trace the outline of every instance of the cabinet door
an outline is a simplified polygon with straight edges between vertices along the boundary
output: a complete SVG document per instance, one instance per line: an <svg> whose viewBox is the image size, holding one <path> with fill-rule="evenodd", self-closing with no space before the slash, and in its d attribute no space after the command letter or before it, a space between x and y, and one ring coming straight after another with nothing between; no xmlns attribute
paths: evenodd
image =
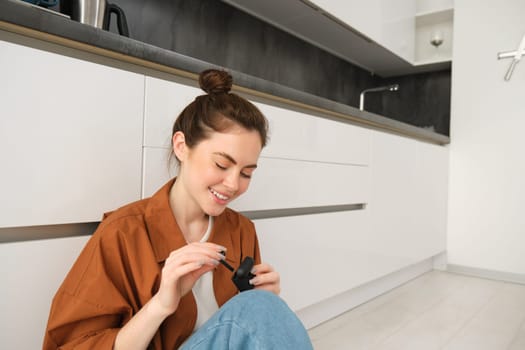
<svg viewBox="0 0 525 350"><path fill-rule="evenodd" d="M150 77L145 77L145 108L144 123L145 127L144 138L144 146L149 147L155 147L170 148L172 128L174 122L183 109L198 96L205 93L198 88L187 84L196 84L193 82L181 83Z"/></svg>
<svg viewBox="0 0 525 350"><path fill-rule="evenodd" d="M375 131L373 139L371 167L372 187L369 207L371 218L370 238L378 254L390 255L393 271L424 260L445 250L447 189L448 177L448 149L441 146L427 144L414 140Z"/></svg>
<svg viewBox="0 0 525 350"><path fill-rule="evenodd" d="M370 176L368 167L292 160L268 158L263 156L259 158L258 167L247 192L230 204L231 208L238 211L247 211L281 209L339 205L360 204L367 203L369 199L370 186ZM144 147L144 164L143 197L148 197L155 193L164 183L177 174L176 161L169 162L169 154L166 148Z"/></svg>
<svg viewBox="0 0 525 350"><path fill-rule="evenodd" d="M351 211L254 220L261 249L262 260L273 266L281 274L281 295L295 312L296 311L349 290L384 275L389 270L388 259L371 253L372 248L368 241L368 210Z"/></svg>
<svg viewBox="0 0 525 350"><path fill-rule="evenodd" d="M339 1L341 0L316 0L311 1L330 14L399 56L412 63L414 59L415 24L416 4L416 0L371 0L367 1L357 0Z"/></svg>
<svg viewBox="0 0 525 350"><path fill-rule="evenodd" d="M376 41L381 35L382 11L382 0L370 0L366 1L360 0L348 0L344 1L336 0L313 0L312 2L334 17L347 24L359 32Z"/></svg>
<svg viewBox="0 0 525 350"><path fill-rule="evenodd" d="M357 166L341 164L314 162L274 158L260 157L257 170L255 172L248 191L232 203L231 207L239 211L246 211L280 209L330 206L356 204L365 204L369 202L370 182L369 168L365 166Z"/></svg>
<svg viewBox="0 0 525 350"><path fill-rule="evenodd" d="M361 166L365 166L369 164L371 132L364 128L315 116L309 114L262 103L255 103L267 118L270 126L268 146L262 151L262 156L276 158Z"/></svg>
<svg viewBox="0 0 525 350"><path fill-rule="evenodd" d="M146 198L151 196L171 178L177 175L178 171L177 161L174 158L170 159L170 148L154 147L144 147L143 170L144 174L143 179L142 194L142 198Z"/></svg>
<svg viewBox="0 0 525 350"><path fill-rule="evenodd" d="M2 278L2 288L0 288L0 309L2 313L0 320L0 337L3 349L41 349L52 300L57 290L85 244L90 236L79 236L66 238L39 240L26 242L4 243L0 244L0 274Z"/></svg>
<svg viewBox="0 0 525 350"><path fill-rule="evenodd" d="M448 209L448 190L449 148L447 147L416 141L417 145L416 161L417 167L415 170L417 181L415 184L416 188L414 206L415 226L415 230L418 234L421 250L417 253L433 255L446 250L446 236ZM419 258L416 253L415 258Z"/></svg>
<svg viewBox="0 0 525 350"><path fill-rule="evenodd" d="M189 103L204 92L195 86L196 82L178 78L177 82L147 76L145 82L144 143L143 173L142 184L142 197L146 198L152 195L166 182L171 178L177 175L178 170L175 158L170 159L171 137L173 124L177 117Z"/></svg>
<svg viewBox="0 0 525 350"><path fill-rule="evenodd" d="M2 115L0 119L0 156L2 167L1 180L2 186L0 226L5 227L99 221L103 213L140 197L143 96L144 79L141 75L81 60L0 40L0 107Z"/></svg>

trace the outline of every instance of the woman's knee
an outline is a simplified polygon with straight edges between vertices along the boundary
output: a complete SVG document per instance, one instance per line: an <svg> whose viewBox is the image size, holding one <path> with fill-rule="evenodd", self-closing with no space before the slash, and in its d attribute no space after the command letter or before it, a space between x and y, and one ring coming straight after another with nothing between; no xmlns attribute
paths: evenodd
<svg viewBox="0 0 525 350"><path fill-rule="evenodd" d="M280 311L285 312L291 311L285 302L278 296L274 293L262 290L251 290L240 293L231 300L233 304L242 305L242 309L250 310L251 313L264 313Z"/></svg>
<svg viewBox="0 0 525 350"><path fill-rule="evenodd" d="M308 335L305 328L295 314L280 297L271 292L258 290L249 290L237 295L220 308L218 313L201 328L199 337L211 343L223 338L228 340L228 344L253 344L250 348L259 349L312 349ZM199 342L196 337L192 343ZM246 348L242 346L236 347L232 348Z"/></svg>
<svg viewBox="0 0 525 350"><path fill-rule="evenodd" d="M259 290L244 291L230 300L231 304L229 311L225 310L225 318L232 318L248 327L262 328L280 328L283 330L293 328L303 328L302 324L295 314L288 306L285 301L275 294L271 292Z"/></svg>

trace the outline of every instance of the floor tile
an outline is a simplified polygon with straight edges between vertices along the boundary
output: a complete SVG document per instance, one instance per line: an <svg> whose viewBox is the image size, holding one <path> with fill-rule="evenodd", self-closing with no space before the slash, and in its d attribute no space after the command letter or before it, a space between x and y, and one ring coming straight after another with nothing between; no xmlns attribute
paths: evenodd
<svg viewBox="0 0 525 350"><path fill-rule="evenodd" d="M521 350L525 349L525 320L524 320L519 330L513 339L509 347L508 346L508 350Z"/></svg>
<svg viewBox="0 0 525 350"><path fill-rule="evenodd" d="M439 271L432 271L412 280L395 289L349 311L338 317L308 331L316 350L361 349L372 350L434 350L525 350L525 285L514 284L477 278Z"/></svg>
<svg viewBox="0 0 525 350"><path fill-rule="evenodd" d="M499 350L506 349L511 345L522 325L525 315L525 287L518 285L503 283L501 287L489 301L463 328L458 334L451 339L444 349L449 350L471 349L482 350Z"/></svg>

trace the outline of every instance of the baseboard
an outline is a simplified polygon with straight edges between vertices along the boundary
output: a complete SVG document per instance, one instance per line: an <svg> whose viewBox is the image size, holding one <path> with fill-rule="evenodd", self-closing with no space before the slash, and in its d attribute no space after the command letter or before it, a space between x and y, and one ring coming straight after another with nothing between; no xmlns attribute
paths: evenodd
<svg viewBox="0 0 525 350"><path fill-rule="evenodd" d="M447 264L446 272L448 272L471 276L501 281L521 284L525 284L525 274L520 274L479 268L460 265L452 264Z"/></svg>
<svg viewBox="0 0 525 350"><path fill-rule="evenodd" d="M426 272L433 270L434 259L430 258L387 275L383 277L350 290L320 302L297 311L296 314L308 330L322 323L340 315L345 312L376 297L389 291L417 277Z"/></svg>

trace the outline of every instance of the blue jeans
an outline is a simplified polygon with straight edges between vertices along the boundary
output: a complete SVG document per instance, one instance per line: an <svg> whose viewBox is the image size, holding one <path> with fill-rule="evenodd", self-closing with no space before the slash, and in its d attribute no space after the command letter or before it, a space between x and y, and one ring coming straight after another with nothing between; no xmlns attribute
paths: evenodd
<svg viewBox="0 0 525 350"><path fill-rule="evenodd" d="M217 313L213 316L190 337L181 349L186 350L201 350L205 349L222 350L231 349L242 350L246 349L253 350L273 349L312 350L312 344L302 323L282 299L270 292L257 290L251 290L240 293L223 305Z"/></svg>

